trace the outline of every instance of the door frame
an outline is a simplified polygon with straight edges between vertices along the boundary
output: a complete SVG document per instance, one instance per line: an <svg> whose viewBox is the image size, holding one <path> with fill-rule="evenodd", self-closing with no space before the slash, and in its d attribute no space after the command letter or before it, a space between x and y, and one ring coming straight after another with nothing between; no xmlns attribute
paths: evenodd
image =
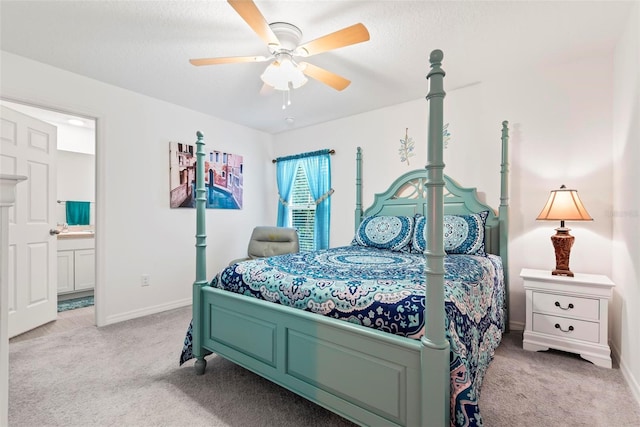
<svg viewBox="0 0 640 427"><path fill-rule="evenodd" d="M72 108L60 105L56 106L49 105L45 102L37 102L22 98L0 95L0 100L20 104L31 107L79 117L94 121L95 126L94 133L95 153L94 158L95 190L95 278L94 301L94 325L98 327L106 325L105 305L104 270L104 263L102 255L104 252L106 235L105 212L106 204L104 200L105 192L100 190L106 181L104 173L105 169L103 164L105 144L101 143L104 139L102 126L103 116L99 114L88 112L80 112Z"/></svg>

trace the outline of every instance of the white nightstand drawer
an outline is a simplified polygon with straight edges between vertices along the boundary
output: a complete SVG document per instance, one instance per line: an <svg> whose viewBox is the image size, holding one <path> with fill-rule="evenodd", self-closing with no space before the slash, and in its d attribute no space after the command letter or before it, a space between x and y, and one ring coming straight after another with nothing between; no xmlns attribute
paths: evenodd
<svg viewBox="0 0 640 427"><path fill-rule="evenodd" d="M533 313L533 331L565 338L569 338L596 343L599 343L599 323L565 318L556 316Z"/></svg>
<svg viewBox="0 0 640 427"><path fill-rule="evenodd" d="M542 292L533 292L533 312L544 313L575 318L599 320L599 300L596 299L554 294Z"/></svg>

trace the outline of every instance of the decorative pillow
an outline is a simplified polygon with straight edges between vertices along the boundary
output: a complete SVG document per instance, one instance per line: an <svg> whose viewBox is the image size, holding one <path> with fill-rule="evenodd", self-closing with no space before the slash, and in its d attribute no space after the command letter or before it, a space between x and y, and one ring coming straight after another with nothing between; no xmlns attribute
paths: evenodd
<svg viewBox="0 0 640 427"><path fill-rule="evenodd" d="M460 215L444 215L444 228L443 232L444 242L444 249L447 254L464 254L486 256L485 247L485 225L488 215L488 211L484 211L476 214ZM426 248L425 221L425 217L421 215L416 215L415 222L415 231L411 242L412 244L411 252L418 253L423 253Z"/></svg>
<svg viewBox="0 0 640 427"><path fill-rule="evenodd" d="M409 244L414 233L414 221L413 217L405 216L372 216L364 219L361 223L357 231L352 244L356 245L373 247L402 252L409 252L410 248Z"/></svg>

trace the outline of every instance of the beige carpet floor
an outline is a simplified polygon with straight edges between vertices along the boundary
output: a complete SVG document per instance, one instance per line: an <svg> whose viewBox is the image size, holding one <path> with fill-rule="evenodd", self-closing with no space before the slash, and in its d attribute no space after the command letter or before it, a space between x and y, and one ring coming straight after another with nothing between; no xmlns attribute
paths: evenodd
<svg viewBox="0 0 640 427"><path fill-rule="evenodd" d="M191 362L178 368L178 359L190 315L190 308L186 307L101 328L78 322L76 326L18 337L10 342L10 378L9 421L11 427L52 426L168 426L275 427L322 426L340 427L353 426L349 422L248 371L217 356L210 356L206 374L196 377ZM559 352L528 352L521 349L521 333L511 332L505 336L488 371L482 390L480 404L485 426L640 426L640 407L633 397L619 370L601 368L570 354Z"/></svg>

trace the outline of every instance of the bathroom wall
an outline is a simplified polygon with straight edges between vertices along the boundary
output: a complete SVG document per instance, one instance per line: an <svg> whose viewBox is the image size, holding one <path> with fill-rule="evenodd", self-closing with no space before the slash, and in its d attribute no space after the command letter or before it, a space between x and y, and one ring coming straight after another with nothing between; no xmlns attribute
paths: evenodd
<svg viewBox="0 0 640 427"><path fill-rule="evenodd" d="M95 225L95 155L62 150L58 149L57 154L57 200L64 201L70 200L91 202L90 209L90 224ZM56 210L56 217L59 224L66 222L66 211L64 203L58 203ZM60 141L60 131L59 133L59 143Z"/></svg>

